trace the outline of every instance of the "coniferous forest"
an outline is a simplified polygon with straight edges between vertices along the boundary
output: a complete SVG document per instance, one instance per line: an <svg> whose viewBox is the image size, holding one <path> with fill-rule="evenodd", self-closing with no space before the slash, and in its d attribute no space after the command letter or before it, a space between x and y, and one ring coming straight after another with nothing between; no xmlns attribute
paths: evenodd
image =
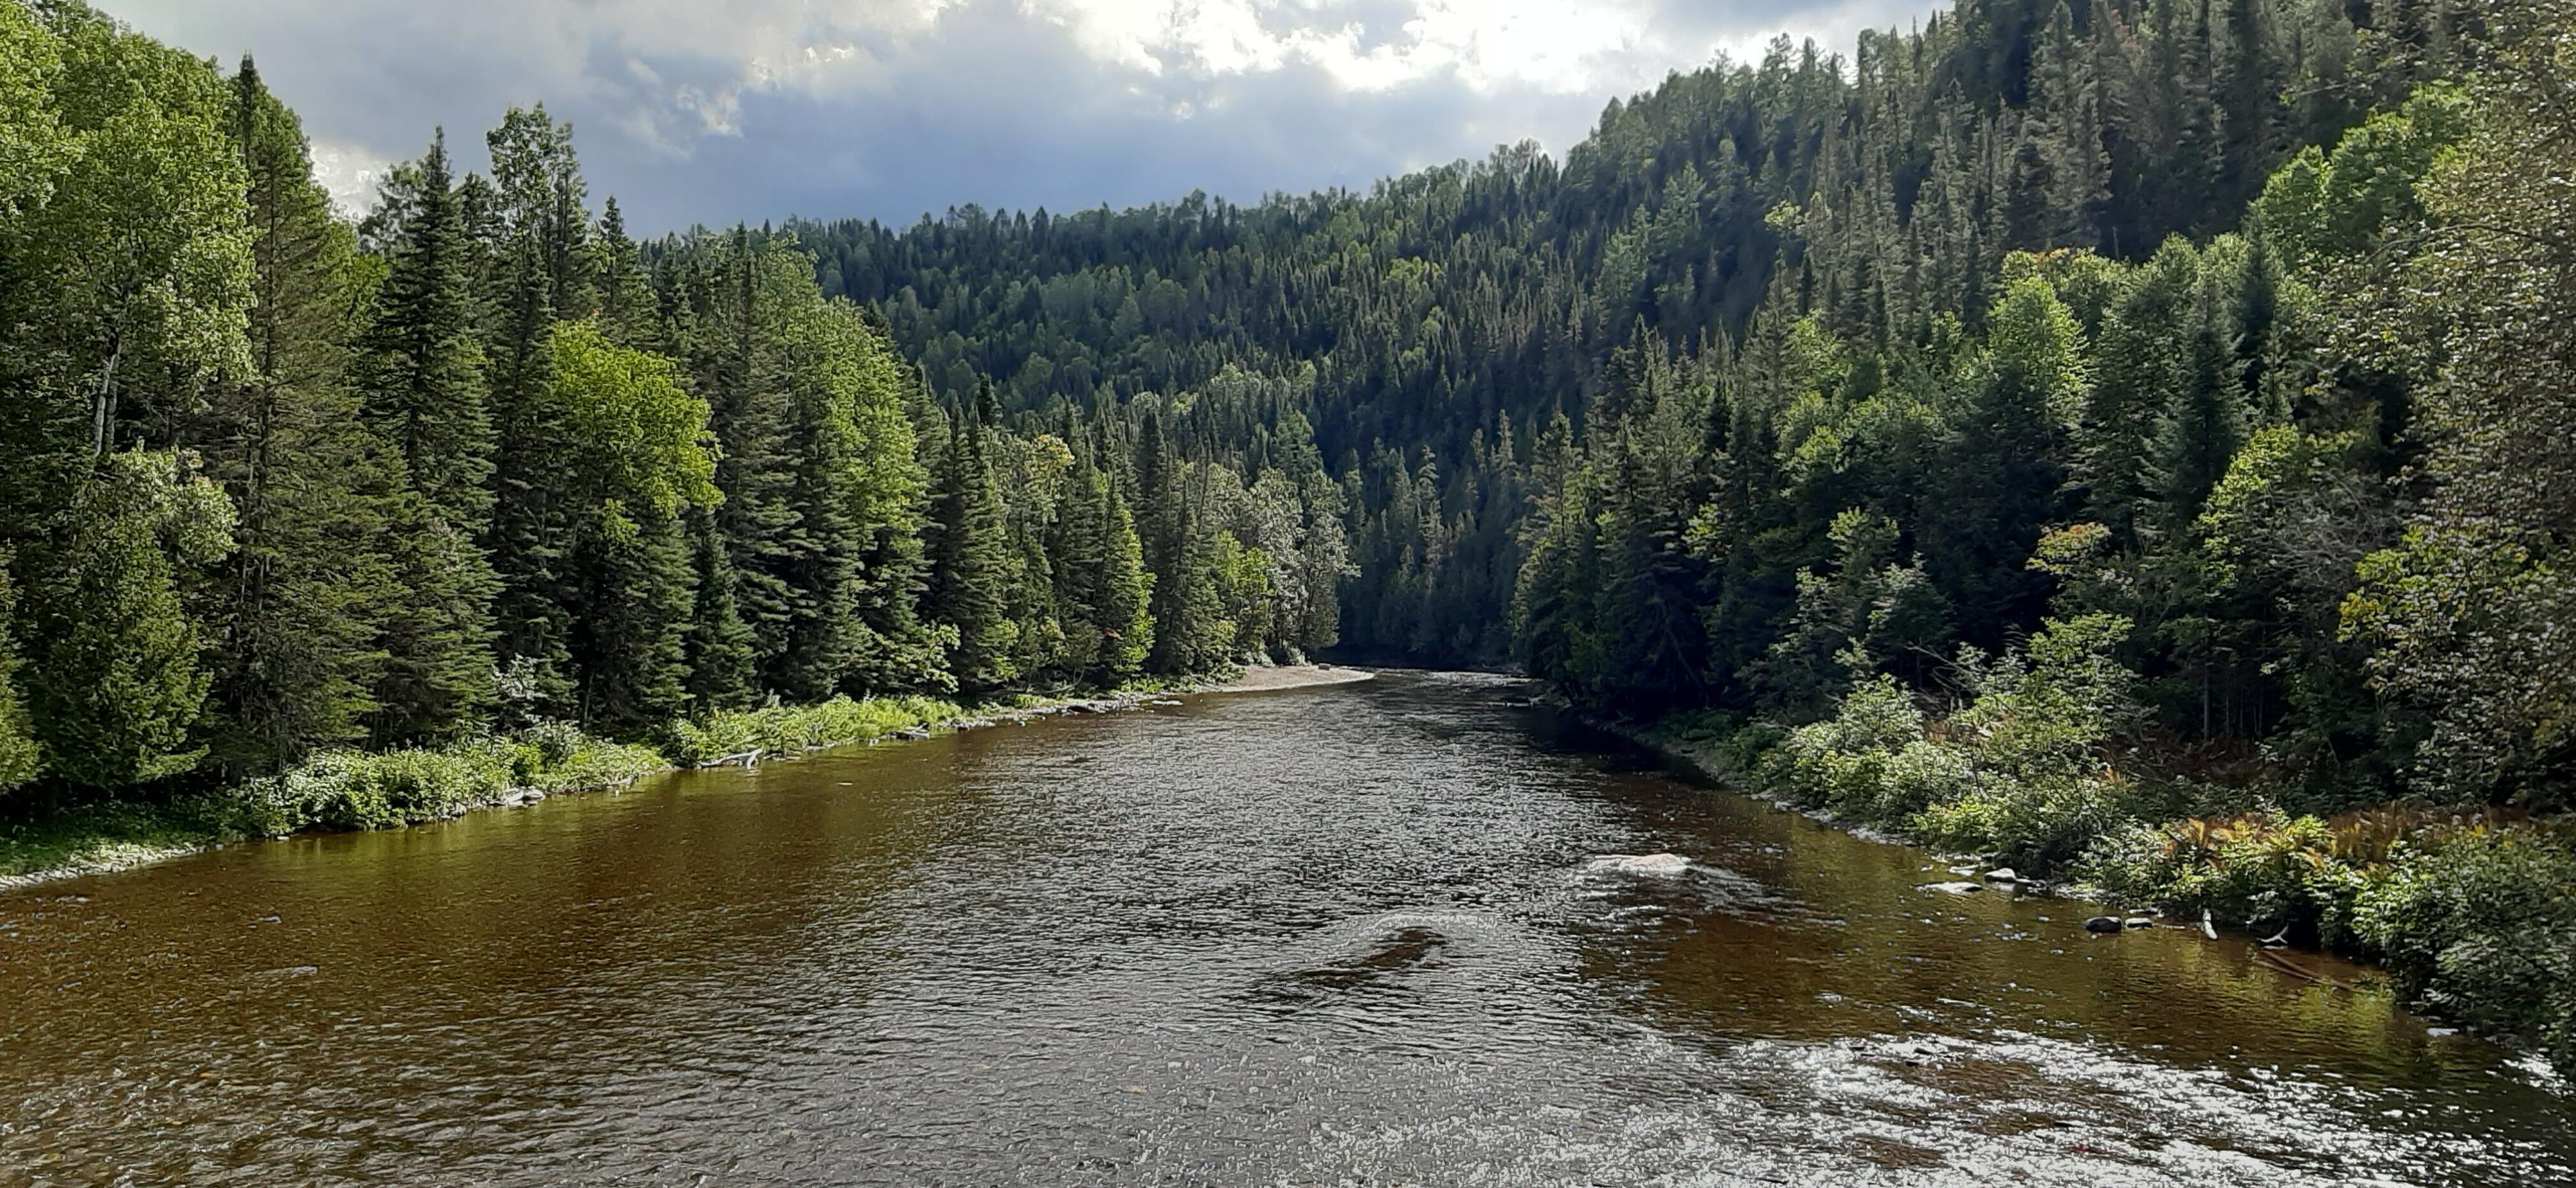
<svg viewBox="0 0 2576 1188"><path fill-rule="evenodd" d="M502 114L482 174L459 172L436 132L354 223L315 184L298 122L246 60L225 68L156 43L71 0L0 2L0 612L0 794L21 813L160 802L237 784L290 800L321 770L423 756L367 795L413 796L440 748L515 747L519 768L618 762L619 746L712 756L742 716L1115 687L1297 657L1516 667L1562 694L1799 803L2108 893L2383 959L2415 1002L2576 1054L2576 718L2576 192L2576 6L2553 0L1963 0L1912 30L1716 63L1611 106L1560 160L1526 144L1349 192L1052 213L957 208L908 226L796 220L639 238L581 178L571 129L538 108ZM402 817L399 806L299 812L358 825Z"/></svg>

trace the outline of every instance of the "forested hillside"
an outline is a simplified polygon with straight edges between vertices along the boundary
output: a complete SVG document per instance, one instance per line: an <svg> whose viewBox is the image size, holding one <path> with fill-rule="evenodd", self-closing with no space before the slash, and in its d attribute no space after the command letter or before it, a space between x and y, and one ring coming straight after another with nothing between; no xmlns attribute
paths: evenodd
<svg viewBox="0 0 2576 1188"><path fill-rule="evenodd" d="M1358 650L1450 661L1502 660L1521 521L1541 443L1559 414L1581 435L1596 414L1621 415L1619 346L1668 355L1722 354L1809 315L1871 356L1868 377L1902 365L1948 319L1972 337L2007 283L2002 262L2010 251L2071 248L2126 262L2148 257L2169 237L2231 231L2271 170L2300 145L2330 143L2363 114L2452 69L2468 17L2447 7L2395 6L2356 25L2351 5L2272 0L2209 4L1976 1L1930 18L1919 33L1866 35L1851 58L1778 40L1760 64L1718 64L1607 109L1595 134L1557 163L1530 146L1381 183L1366 195L1331 193L1238 206L1201 196L1137 211L998 213L964 207L900 230L857 221L795 226L819 255L824 288L882 308L895 336L947 400L963 400L988 376L1014 411L1186 391L1224 400L1229 370L1275 378L1307 404L1320 448L1352 493L1359 577L1346 599L1345 638Z"/></svg>

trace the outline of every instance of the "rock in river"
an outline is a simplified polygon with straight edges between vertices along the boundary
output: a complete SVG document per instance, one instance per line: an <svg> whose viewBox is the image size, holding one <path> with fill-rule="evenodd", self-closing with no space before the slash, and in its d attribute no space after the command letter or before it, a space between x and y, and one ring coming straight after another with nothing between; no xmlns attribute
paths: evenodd
<svg viewBox="0 0 2576 1188"><path fill-rule="evenodd" d="M2089 932L2102 934L2117 933L2123 930L2124 924L2120 918L2111 916L2093 916L2084 921L2084 928Z"/></svg>
<svg viewBox="0 0 2576 1188"><path fill-rule="evenodd" d="M1678 877L1688 872L1690 861L1683 856L1666 852L1639 856L1607 855L1593 859L1586 867L1591 871L1640 876L1669 878Z"/></svg>

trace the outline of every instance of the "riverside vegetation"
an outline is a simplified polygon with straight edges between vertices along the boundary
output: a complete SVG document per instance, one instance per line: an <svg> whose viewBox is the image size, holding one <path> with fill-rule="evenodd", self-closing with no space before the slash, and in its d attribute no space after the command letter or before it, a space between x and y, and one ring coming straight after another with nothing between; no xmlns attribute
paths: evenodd
<svg viewBox="0 0 2576 1188"><path fill-rule="evenodd" d="M373 751L439 747L510 753L515 780L544 777L547 731L647 743L769 700L1011 695L1341 647L1438 663L1502 661L1804 802L2145 902L2379 957L2415 1004L2576 1057L2576 706L2576 434L2576 195L2576 9L2566 0L1962 0L1913 31L1864 34L1850 58L1780 40L1756 63L1719 62L1612 105L1560 163L1528 145L1349 192L1053 214L959 208L901 229L856 220L631 240L611 203L592 217L563 124L515 110L489 138L491 173L457 180L437 142L354 228L329 216L292 120L245 64L229 76L66 2L0 2L0 380L0 535L9 550L0 776L19 812L126 811Z"/></svg>

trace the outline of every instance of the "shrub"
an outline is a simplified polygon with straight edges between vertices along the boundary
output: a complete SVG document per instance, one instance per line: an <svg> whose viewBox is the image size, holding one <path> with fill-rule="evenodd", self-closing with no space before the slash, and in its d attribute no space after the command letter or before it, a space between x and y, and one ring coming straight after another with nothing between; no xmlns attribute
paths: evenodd
<svg viewBox="0 0 2576 1188"><path fill-rule="evenodd" d="M2319 817L2260 812L2223 820L2188 819L2157 826L2134 825L2109 833L2084 856L2086 879L2123 901L2183 910L2202 909L2229 920L2288 931L2304 942L2347 948L2352 941L2352 904L2380 868L2372 854L2351 849L2336 826Z"/></svg>
<svg viewBox="0 0 2576 1188"><path fill-rule="evenodd" d="M1794 729L1770 755L1768 767L1775 786L1798 803L1859 815L1868 814L1881 800L1885 772L1899 751L1923 739L1924 719L1909 695L1892 677L1881 676L1855 687L1841 702L1835 718Z"/></svg>
<svg viewBox="0 0 2576 1188"><path fill-rule="evenodd" d="M1961 802L1978 795L1983 779L1964 750L1920 737L1893 756L1883 767L1877 796L1871 807L1871 816L1882 821L1907 821L1934 805Z"/></svg>
<svg viewBox="0 0 2576 1188"><path fill-rule="evenodd" d="M2536 1035L2560 1067L2576 1067L2576 838L2562 828L2477 826L2439 830L2399 848L2393 871L2359 893L2355 914L2355 930L2379 952L2403 992L2420 1005L2485 1030Z"/></svg>
<svg viewBox="0 0 2576 1188"><path fill-rule="evenodd" d="M558 760L531 769L523 766L518 777L520 785L553 792L622 784L671 766L659 751L646 746L585 738Z"/></svg>
<svg viewBox="0 0 2576 1188"><path fill-rule="evenodd" d="M1932 844L1994 857L2031 870L2052 870L2081 854L2099 838L2132 822L2126 783L2107 773L2075 775L2050 772L2023 774L1988 770L1967 795L1953 801L1931 803L1910 821L1912 832Z"/></svg>
<svg viewBox="0 0 2576 1188"><path fill-rule="evenodd" d="M854 700L843 695L815 705L717 713L698 720L677 722L666 731L661 743L674 762L693 766L752 750L788 756L821 747L875 739L904 728L923 727L964 716L961 706L940 699L909 695Z"/></svg>

